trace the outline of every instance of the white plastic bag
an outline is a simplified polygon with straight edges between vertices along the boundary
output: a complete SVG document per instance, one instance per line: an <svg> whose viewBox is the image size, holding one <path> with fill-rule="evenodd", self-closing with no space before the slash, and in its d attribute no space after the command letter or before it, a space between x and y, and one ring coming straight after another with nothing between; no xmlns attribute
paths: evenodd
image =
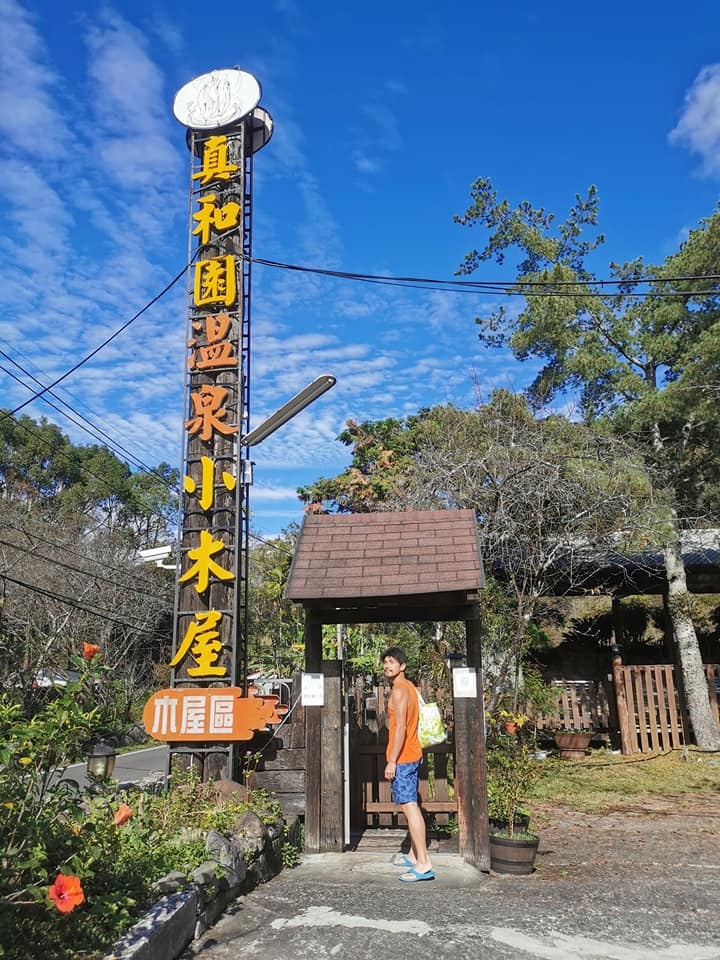
<svg viewBox="0 0 720 960"><path fill-rule="evenodd" d="M418 691L419 710L418 729L418 737L420 744L424 748L445 742L447 734L442 721L438 704L433 702L426 703Z"/></svg>

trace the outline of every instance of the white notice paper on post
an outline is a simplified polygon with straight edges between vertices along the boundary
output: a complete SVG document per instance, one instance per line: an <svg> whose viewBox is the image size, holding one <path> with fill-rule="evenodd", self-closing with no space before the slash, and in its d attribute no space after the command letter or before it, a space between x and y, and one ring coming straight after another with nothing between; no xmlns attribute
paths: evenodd
<svg viewBox="0 0 720 960"><path fill-rule="evenodd" d="M477 675L475 669L464 667L457 667L452 670L453 678L453 693L455 698L477 698Z"/></svg>
<svg viewBox="0 0 720 960"><path fill-rule="evenodd" d="M322 673L303 673L301 681L301 703L303 707L312 706L324 706L324 686Z"/></svg>

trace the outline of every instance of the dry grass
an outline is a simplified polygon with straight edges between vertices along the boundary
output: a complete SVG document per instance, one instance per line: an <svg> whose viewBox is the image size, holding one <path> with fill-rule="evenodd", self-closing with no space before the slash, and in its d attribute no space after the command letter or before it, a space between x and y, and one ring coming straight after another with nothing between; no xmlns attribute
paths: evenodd
<svg viewBox="0 0 720 960"><path fill-rule="evenodd" d="M604 750L596 750L582 761L574 762L556 759L543 760L544 773L533 789L533 799L540 804L555 803L579 811L593 811L636 807L640 801L672 797L676 799L679 807L683 806L683 797L704 795L720 803L720 754L708 754L689 748L659 755L618 756Z"/></svg>

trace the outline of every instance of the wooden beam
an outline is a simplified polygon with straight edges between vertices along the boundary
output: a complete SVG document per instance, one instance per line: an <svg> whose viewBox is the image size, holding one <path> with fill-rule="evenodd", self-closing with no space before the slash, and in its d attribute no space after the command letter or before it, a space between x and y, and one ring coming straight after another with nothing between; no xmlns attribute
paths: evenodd
<svg viewBox="0 0 720 960"><path fill-rule="evenodd" d="M321 737L321 712L323 708L318 706L307 706L305 710L305 742L306 764L305 793L305 851L311 853L320 852L321 834L321 800L322 760L320 747ZM321 671L322 634L322 625L311 612L306 611L304 627L305 657L306 672L317 673Z"/></svg>
<svg viewBox="0 0 720 960"><path fill-rule="evenodd" d="M369 606L326 608L314 606L305 610L325 624L349 623L353 624L368 623L388 623L450 621L465 620L472 616L476 605L473 601L464 601L459 603L432 605L405 605L404 603L387 607Z"/></svg>
<svg viewBox="0 0 720 960"><path fill-rule="evenodd" d="M466 632L468 665L475 672L477 696L473 698L454 698L456 794L458 805L459 853L468 861L483 871L489 871L490 865L485 732L482 667L481 662L481 631L479 610L476 606L473 617L466 621Z"/></svg>
<svg viewBox="0 0 720 960"><path fill-rule="evenodd" d="M344 844L343 761L342 726L342 701L341 690L342 662L338 660L326 660L321 664L324 678L325 702L321 715L321 731L320 746L322 775L320 805L320 852L342 852Z"/></svg>

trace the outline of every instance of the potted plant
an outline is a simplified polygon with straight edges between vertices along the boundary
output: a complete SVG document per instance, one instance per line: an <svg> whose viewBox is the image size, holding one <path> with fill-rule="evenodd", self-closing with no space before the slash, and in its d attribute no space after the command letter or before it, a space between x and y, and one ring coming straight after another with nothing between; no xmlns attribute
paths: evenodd
<svg viewBox="0 0 720 960"><path fill-rule="evenodd" d="M515 734L524 727L531 717L524 713L517 713L512 711L501 709L497 715L498 723L504 728L505 732L511 735Z"/></svg>
<svg viewBox="0 0 720 960"><path fill-rule="evenodd" d="M542 764L534 758L534 736L526 730L515 736L500 735L491 739L488 751L488 791L490 814L490 847L491 869L498 873L527 874L532 873L539 840L538 836L529 830L529 818L524 808L531 786L541 774Z"/></svg>
<svg viewBox="0 0 720 960"><path fill-rule="evenodd" d="M595 735L595 731L577 728L568 728L553 730L553 738L561 759L574 760L583 760L590 743Z"/></svg>

